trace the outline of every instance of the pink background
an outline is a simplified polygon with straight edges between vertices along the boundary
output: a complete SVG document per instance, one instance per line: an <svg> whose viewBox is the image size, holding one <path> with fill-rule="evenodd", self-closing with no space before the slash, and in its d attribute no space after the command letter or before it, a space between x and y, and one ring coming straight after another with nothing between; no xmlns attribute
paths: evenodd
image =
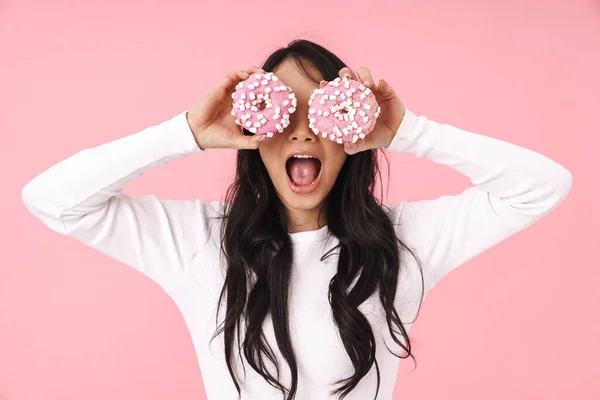
<svg viewBox="0 0 600 400"><path fill-rule="evenodd" d="M28 214L20 199L20 190L34 175L81 149L113 140L164 120L191 106L205 91L232 69L260 63L274 48L298 37L316 40L337 53L355 68L366 63L377 78L388 78L409 108L430 118L529 147L560 162L574 173L574 186L568 199L548 217L453 272L429 296L412 331L419 365L414 372L412 361L401 362L396 399L600 399L600 294L597 232L600 227L597 178L600 92L600 2L591 0L479 1L300 1L274 4L233 1L44 1L4 0L0 2L0 109L2 206L0 210L3 261L0 266L0 399L204 399L204 389L189 335L175 304L152 281L99 253L49 230ZM210 151L151 171L125 189L130 194L156 193L164 198L220 198L233 171L233 151ZM393 180L387 201L433 197L465 188L470 182L452 170L402 155L391 154Z"/></svg>

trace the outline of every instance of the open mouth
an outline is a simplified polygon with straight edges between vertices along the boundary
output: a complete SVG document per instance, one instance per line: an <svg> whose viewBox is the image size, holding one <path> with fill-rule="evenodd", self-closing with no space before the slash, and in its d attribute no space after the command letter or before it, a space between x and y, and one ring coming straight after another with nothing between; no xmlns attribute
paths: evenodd
<svg viewBox="0 0 600 400"><path fill-rule="evenodd" d="M293 153L288 158L286 162L286 170L288 177L288 182L292 190L297 193L308 193L315 190L320 180L322 163L316 156L304 153Z"/></svg>

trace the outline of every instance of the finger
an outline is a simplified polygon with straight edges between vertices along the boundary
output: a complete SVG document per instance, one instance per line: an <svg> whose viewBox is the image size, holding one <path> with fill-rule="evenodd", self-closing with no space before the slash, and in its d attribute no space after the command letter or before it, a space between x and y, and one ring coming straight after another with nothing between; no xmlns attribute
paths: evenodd
<svg viewBox="0 0 600 400"><path fill-rule="evenodd" d="M239 81L246 79L251 75L243 70L235 70L228 73L222 81L217 85L216 91L219 95L223 96L227 95L235 89L235 87Z"/></svg>
<svg viewBox="0 0 600 400"><path fill-rule="evenodd" d="M344 150L345 150L346 154L351 155L353 155L357 153L358 151L351 145L347 146L346 146Z"/></svg>
<svg viewBox="0 0 600 400"><path fill-rule="evenodd" d="M341 69L338 74L340 78L342 78L346 77L349 79L355 79L354 75L351 69L347 67L345 67Z"/></svg>
<svg viewBox="0 0 600 400"><path fill-rule="evenodd" d="M218 86L216 90L220 92L220 94L224 95L228 95L234 91L236 85L241 81L249 78L252 73L260 73L261 69L254 67L250 67L245 69L239 70L235 70L228 73Z"/></svg>
<svg viewBox="0 0 600 400"><path fill-rule="evenodd" d="M388 100L392 99L397 96L394 90L390 84L386 81L382 79L379 82L378 86L378 90L376 94L378 98L378 100Z"/></svg>
<svg viewBox="0 0 600 400"><path fill-rule="evenodd" d="M353 155L357 153L358 151L358 143L355 143L348 142L344 143L345 148L345 152L349 155Z"/></svg>
<svg viewBox="0 0 600 400"><path fill-rule="evenodd" d="M239 149L245 149L249 150L258 149L260 142L266 138L266 135L256 135L248 136L244 135L236 138L236 143L234 144L234 148Z"/></svg>
<svg viewBox="0 0 600 400"><path fill-rule="evenodd" d="M364 66L360 66L357 70L357 73L361 82L367 87L373 89L377 89L377 85L376 85L370 72L368 68Z"/></svg>
<svg viewBox="0 0 600 400"><path fill-rule="evenodd" d="M265 73L265 71L261 68L253 66L242 70L250 75L254 73Z"/></svg>

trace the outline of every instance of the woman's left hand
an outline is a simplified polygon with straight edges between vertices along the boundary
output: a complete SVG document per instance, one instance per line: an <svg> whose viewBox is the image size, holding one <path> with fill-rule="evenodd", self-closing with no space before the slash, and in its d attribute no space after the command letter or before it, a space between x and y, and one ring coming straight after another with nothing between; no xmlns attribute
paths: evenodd
<svg viewBox="0 0 600 400"><path fill-rule="evenodd" d="M344 147L347 154L352 155L365 150L380 148L387 148L392 141L402 121L406 111L404 106L389 83L383 79L376 83L372 77L370 71L365 67L358 67L357 72L358 78L362 84L372 90L381 109L380 115L372 131L363 139L358 140L356 143L349 143ZM350 79L357 79L350 69L346 67L339 71L340 78L346 76ZM327 84L322 82L321 85Z"/></svg>

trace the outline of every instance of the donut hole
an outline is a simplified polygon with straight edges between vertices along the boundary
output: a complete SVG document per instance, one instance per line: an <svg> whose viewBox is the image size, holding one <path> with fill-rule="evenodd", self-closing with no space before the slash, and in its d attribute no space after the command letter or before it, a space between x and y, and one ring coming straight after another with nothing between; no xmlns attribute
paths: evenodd
<svg viewBox="0 0 600 400"><path fill-rule="evenodd" d="M257 103L256 107L261 111L266 109L266 105L267 105L266 101L262 101L262 100Z"/></svg>

